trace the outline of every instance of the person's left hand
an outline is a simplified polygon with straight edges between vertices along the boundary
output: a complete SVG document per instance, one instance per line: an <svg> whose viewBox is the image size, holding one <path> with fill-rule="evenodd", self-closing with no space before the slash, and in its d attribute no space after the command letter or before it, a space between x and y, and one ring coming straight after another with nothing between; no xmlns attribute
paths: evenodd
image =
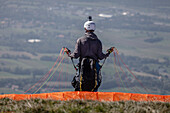
<svg viewBox="0 0 170 113"><path fill-rule="evenodd" d="M114 51L114 48L116 47L112 47L107 50L107 51L109 54Z"/></svg>

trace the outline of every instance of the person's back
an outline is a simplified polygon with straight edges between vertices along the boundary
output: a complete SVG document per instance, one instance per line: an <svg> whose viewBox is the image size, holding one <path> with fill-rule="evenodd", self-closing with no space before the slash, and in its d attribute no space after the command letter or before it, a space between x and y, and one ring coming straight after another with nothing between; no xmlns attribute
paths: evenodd
<svg viewBox="0 0 170 113"><path fill-rule="evenodd" d="M73 79L72 84L75 89L75 91L97 91L99 86L100 86L101 80L101 75L100 73L101 67L99 64L99 60L101 60L109 56L110 52L109 52L105 54L102 51L102 43L94 33L95 29L95 23L93 22L91 17L89 17L89 21L88 21L84 24L85 34L84 36L79 38L76 43L74 52L71 54L68 55L72 58L79 58L79 72Z"/></svg>
<svg viewBox="0 0 170 113"><path fill-rule="evenodd" d="M100 58L101 61L104 57L105 59L108 55L103 54L102 50L102 46L101 42L96 35L92 32L86 32L85 35L77 40L77 43L75 47L75 51L69 56L75 58L81 57L79 58L81 59L87 57L95 59L97 62Z"/></svg>

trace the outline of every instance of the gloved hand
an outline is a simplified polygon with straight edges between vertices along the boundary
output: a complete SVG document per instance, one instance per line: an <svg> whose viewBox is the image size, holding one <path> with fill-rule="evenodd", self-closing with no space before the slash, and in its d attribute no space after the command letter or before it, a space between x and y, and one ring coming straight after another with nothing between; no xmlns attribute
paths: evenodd
<svg viewBox="0 0 170 113"><path fill-rule="evenodd" d="M65 51L67 55L70 56L71 52L68 48L64 47L63 46L64 50L64 53Z"/></svg>
<svg viewBox="0 0 170 113"><path fill-rule="evenodd" d="M107 55L106 53L107 57L111 54L109 53L112 53L113 52L115 47L112 47L107 50Z"/></svg>
<svg viewBox="0 0 170 113"><path fill-rule="evenodd" d="M107 50L107 51L109 54L113 52L115 47L112 47Z"/></svg>

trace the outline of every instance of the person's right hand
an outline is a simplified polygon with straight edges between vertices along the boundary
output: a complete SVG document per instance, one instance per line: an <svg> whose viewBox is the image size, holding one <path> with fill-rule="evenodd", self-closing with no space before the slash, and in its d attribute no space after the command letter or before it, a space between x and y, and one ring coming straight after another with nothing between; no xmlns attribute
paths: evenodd
<svg viewBox="0 0 170 113"><path fill-rule="evenodd" d="M65 51L67 55L70 56L71 52L68 48L64 47L64 53Z"/></svg>

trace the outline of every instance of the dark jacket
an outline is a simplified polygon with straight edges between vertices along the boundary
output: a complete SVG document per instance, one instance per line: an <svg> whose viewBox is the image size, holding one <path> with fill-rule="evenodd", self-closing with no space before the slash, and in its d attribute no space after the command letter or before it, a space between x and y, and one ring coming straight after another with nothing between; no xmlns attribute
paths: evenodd
<svg viewBox="0 0 170 113"><path fill-rule="evenodd" d="M95 59L96 61L101 60L107 57L108 55L109 54L104 54L102 51L102 44L101 42L96 35L92 32L89 32L85 33L85 35L77 40L77 43L76 43L74 52L69 56L75 58L81 57L79 58L81 59L87 57L89 57Z"/></svg>

